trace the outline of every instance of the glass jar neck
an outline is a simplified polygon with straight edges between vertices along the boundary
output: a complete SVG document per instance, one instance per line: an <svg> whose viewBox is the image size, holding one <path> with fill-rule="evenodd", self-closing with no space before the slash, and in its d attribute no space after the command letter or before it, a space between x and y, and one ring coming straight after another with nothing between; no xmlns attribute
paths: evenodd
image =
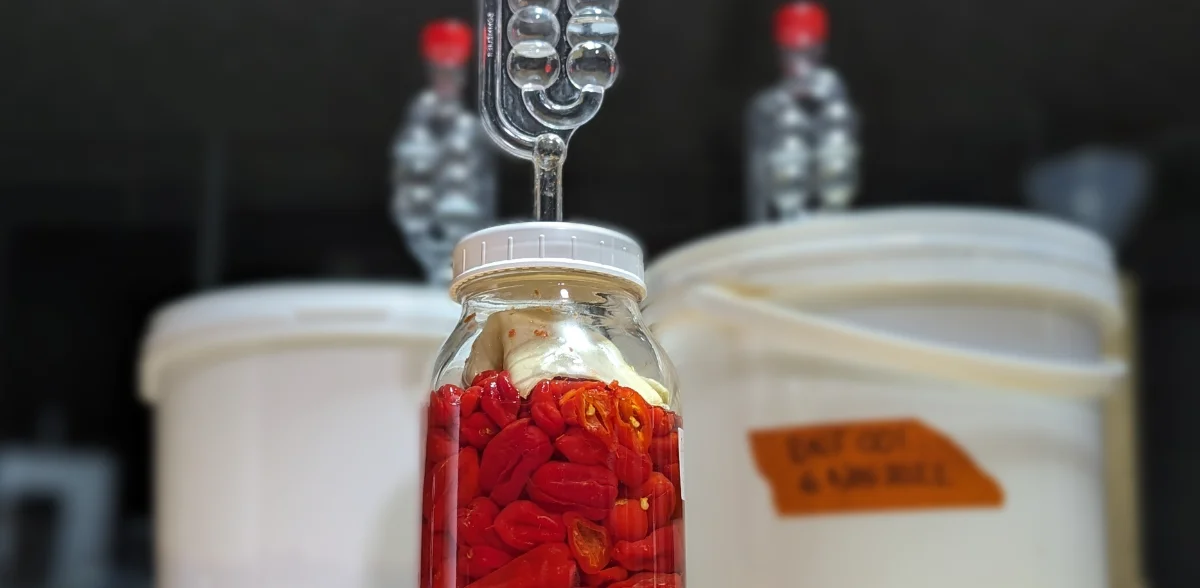
<svg viewBox="0 0 1200 588"><path fill-rule="evenodd" d="M604 304L610 312L637 316L640 312L640 296L621 280L597 274L559 270L516 270L479 278L463 286L460 295L463 306L467 313L499 307L513 308L583 304Z"/></svg>

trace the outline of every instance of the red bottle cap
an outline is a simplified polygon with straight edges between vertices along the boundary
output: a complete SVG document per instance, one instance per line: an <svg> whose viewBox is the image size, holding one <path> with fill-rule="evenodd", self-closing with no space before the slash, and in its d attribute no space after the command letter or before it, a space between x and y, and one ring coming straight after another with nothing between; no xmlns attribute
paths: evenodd
<svg viewBox="0 0 1200 588"><path fill-rule="evenodd" d="M432 22L425 27L421 36L421 48L424 58L435 65L455 67L464 66L470 57L473 40L471 28L461 21L450 19L446 19Z"/></svg>
<svg viewBox="0 0 1200 588"><path fill-rule="evenodd" d="M775 17L775 34L776 42L784 49L802 50L811 48L825 42L828 35L828 18L825 9L816 3L806 2L798 2L784 6L777 11Z"/></svg>

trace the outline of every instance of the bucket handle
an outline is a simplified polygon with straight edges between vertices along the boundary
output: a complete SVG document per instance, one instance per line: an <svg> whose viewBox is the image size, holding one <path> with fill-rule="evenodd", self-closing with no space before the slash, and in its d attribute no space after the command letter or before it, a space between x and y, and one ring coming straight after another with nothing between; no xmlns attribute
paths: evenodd
<svg viewBox="0 0 1200 588"><path fill-rule="evenodd" d="M719 286L705 285L692 290L685 301L688 310L727 325L748 328L777 348L787 349L828 360L980 385L984 387L1026 391L1079 399L1096 398L1107 392L1115 381L1127 374L1124 362L1108 359L1095 363L1049 362L1021 359L995 354L974 352L897 336L813 315L744 296Z"/></svg>

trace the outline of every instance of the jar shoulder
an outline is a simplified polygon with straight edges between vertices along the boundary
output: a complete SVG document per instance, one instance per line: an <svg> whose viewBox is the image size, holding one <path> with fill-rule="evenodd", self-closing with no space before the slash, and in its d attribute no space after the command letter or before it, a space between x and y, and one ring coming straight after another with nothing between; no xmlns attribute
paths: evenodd
<svg viewBox="0 0 1200 588"><path fill-rule="evenodd" d="M570 378L612 382L635 389L654 404L673 405L676 400L676 374L670 360L637 309L616 309L594 304L556 303L543 305L532 304L483 310L466 307L463 318L443 346L435 368L434 387L449 384L464 386L481 373L488 371L507 371L521 393L527 395L539 381L556 378Z"/></svg>

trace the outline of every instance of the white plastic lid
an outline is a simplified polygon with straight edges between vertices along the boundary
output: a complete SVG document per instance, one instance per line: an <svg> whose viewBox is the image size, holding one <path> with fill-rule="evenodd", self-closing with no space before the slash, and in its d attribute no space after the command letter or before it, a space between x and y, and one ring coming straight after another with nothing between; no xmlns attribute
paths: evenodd
<svg viewBox="0 0 1200 588"><path fill-rule="evenodd" d="M666 255L649 269L648 282L654 297L646 304L667 304L682 289L713 283L749 288L784 289L814 297L843 295L850 292L895 292L897 288L981 288L999 291L1040 292L1071 300L1091 309L1107 329L1117 327L1121 321L1120 293L1113 252L1107 243L1089 231L1059 221L1028 214L958 208L907 208L903 209L820 215L792 224L744 229L703 240Z"/></svg>
<svg viewBox="0 0 1200 588"><path fill-rule="evenodd" d="M527 222L494 227L468 235L456 246L453 258L453 281L450 288L451 297L458 299L463 287L476 279L499 272L522 269L555 269L588 272L608 276L626 282L640 298L645 296L645 274L643 250L636 240L616 231L587 224L555 222Z"/></svg>
<svg viewBox="0 0 1200 588"><path fill-rule="evenodd" d="M436 346L449 335L459 320L461 307L446 299L443 290L434 287L379 284L287 284L239 288L191 297L164 307L154 314L143 345L139 377L142 397L148 401L156 400L162 373L172 365L224 352L293 343L332 344L355 341L401 342L426 339Z"/></svg>

